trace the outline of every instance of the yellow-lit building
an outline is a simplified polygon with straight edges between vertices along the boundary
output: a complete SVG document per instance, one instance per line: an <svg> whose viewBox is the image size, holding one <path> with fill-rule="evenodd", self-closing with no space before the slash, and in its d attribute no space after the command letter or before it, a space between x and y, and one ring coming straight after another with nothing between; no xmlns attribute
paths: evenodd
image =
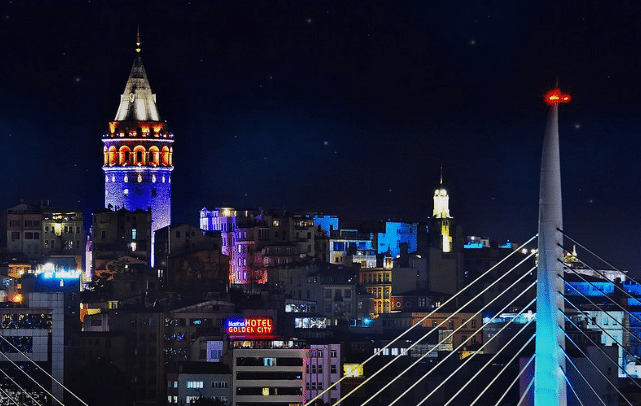
<svg viewBox="0 0 641 406"><path fill-rule="evenodd" d="M449 209L449 196L447 191L443 186L442 175L441 177L439 188L435 190L433 199L434 203L433 213L432 217L436 226L437 226L440 240L440 247L443 252L452 252L453 247L452 244L452 238L450 230L452 217L450 216Z"/></svg>
<svg viewBox="0 0 641 406"><path fill-rule="evenodd" d="M367 292L373 295L374 299L374 303L372 317L376 317L378 314L385 313L389 313L391 309L392 283L392 272L391 257L389 261L387 257L384 268L361 268L359 275L359 281L365 288Z"/></svg>
<svg viewBox="0 0 641 406"><path fill-rule="evenodd" d="M85 247L86 238L83 226L83 214L79 211L69 211L43 210L42 223L42 233L41 246L42 254L46 256L51 255L58 255L62 254L68 256L70 255L78 257L78 263L80 263Z"/></svg>

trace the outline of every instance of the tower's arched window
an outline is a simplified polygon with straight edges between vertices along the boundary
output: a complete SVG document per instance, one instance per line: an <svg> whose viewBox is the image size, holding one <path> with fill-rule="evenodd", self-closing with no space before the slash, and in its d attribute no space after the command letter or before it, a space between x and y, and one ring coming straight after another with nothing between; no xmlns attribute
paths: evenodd
<svg viewBox="0 0 641 406"><path fill-rule="evenodd" d="M108 164L111 166L115 165L117 163L118 159L118 152L115 146L111 146L109 149L108 156Z"/></svg>
<svg viewBox="0 0 641 406"><path fill-rule="evenodd" d="M103 149L104 160L103 163L104 166L107 166L109 161L108 158L108 151L106 145Z"/></svg>
<svg viewBox="0 0 641 406"><path fill-rule="evenodd" d="M170 148L169 157L169 166L173 166L173 147Z"/></svg>
<svg viewBox="0 0 641 406"><path fill-rule="evenodd" d="M122 146L119 151L120 153L120 165L126 166L131 164L131 153L130 148L126 146Z"/></svg>
<svg viewBox="0 0 641 406"><path fill-rule="evenodd" d="M145 148L139 145L134 148L134 165L145 165L146 163L146 152Z"/></svg>
<svg viewBox="0 0 641 406"><path fill-rule="evenodd" d="M160 153L158 147L154 146L153 146L149 148L149 164L152 166L157 166L159 165L160 157Z"/></svg>
<svg viewBox="0 0 641 406"><path fill-rule="evenodd" d="M161 157L163 167L164 166L169 166L171 165L170 162L169 148L165 146L165 147L162 148Z"/></svg>

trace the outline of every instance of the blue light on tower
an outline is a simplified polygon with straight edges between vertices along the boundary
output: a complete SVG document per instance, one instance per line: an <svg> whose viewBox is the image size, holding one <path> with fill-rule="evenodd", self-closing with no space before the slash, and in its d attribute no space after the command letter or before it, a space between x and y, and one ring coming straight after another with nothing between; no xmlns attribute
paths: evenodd
<svg viewBox="0 0 641 406"><path fill-rule="evenodd" d="M166 122L161 120L156 105L156 96L152 93L140 55L140 40L138 36L136 44L136 55L132 69L124 90L115 119L109 123L108 132L102 136L104 157L103 168L105 179L105 207L114 210L124 208L131 211L151 209L152 223L152 232L169 225L171 221L171 174L173 170L173 134L167 130ZM154 238L152 234L151 266L154 266Z"/></svg>
<svg viewBox="0 0 641 406"><path fill-rule="evenodd" d="M567 402L566 386L564 372L565 368L564 303L562 294L564 288L562 276L563 238L561 231L563 227L558 122L558 103L569 101L569 96L563 95L557 89L546 96L547 101L551 106L545 131L541 164L539 208L539 230L537 276L537 314L535 354L534 406L565 406Z"/></svg>

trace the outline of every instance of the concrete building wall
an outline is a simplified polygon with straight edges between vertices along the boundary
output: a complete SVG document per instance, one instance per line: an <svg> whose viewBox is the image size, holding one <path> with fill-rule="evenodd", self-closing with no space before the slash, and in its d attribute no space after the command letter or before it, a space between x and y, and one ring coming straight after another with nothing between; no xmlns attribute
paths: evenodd
<svg viewBox="0 0 641 406"><path fill-rule="evenodd" d="M304 390L305 378L304 360L309 354L308 350L296 349L234 349L232 363L233 388L234 398L232 406L241 405L261 405L275 403L285 403L295 406L301 406L305 401L305 394Z"/></svg>

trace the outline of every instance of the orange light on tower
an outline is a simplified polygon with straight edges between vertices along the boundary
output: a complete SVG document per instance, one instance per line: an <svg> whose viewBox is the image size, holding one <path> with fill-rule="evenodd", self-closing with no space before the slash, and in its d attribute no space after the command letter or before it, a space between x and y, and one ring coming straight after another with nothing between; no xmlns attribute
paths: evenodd
<svg viewBox="0 0 641 406"><path fill-rule="evenodd" d="M557 88L547 93L545 97L545 101L550 105L553 105L561 103L565 103L569 102L571 98L570 95L561 93L560 89Z"/></svg>
<svg viewBox="0 0 641 406"><path fill-rule="evenodd" d="M23 300L23 295L19 293L13 296L12 301L15 303L21 303Z"/></svg>

